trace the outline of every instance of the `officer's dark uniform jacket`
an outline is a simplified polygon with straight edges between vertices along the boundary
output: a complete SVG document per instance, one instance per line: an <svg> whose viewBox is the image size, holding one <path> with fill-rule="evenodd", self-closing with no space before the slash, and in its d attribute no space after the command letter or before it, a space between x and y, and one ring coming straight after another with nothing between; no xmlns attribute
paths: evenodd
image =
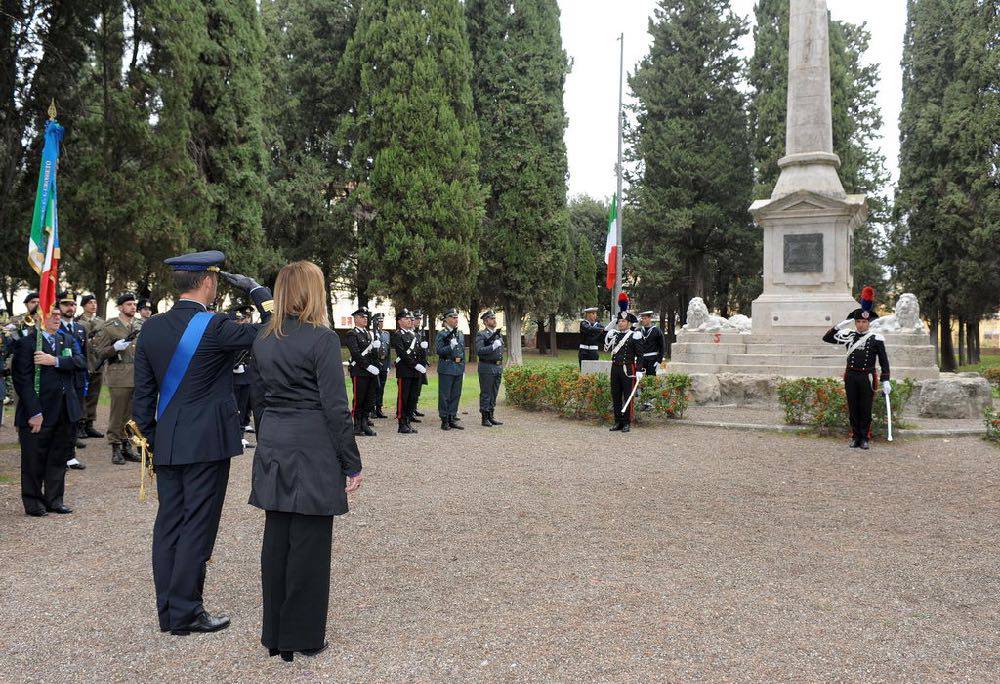
<svg viewBox="0 0 1000 684"><path fill-rule="evenodd" d="M428 367L428 350L423 347L423 343L427 342L427 332L419 329L414 329L412 332L416 339L416 363L422 364L425 368ZM421 384L428 384L428 382L426 374L421 374L422 379Z"/></svg>
<svg viewBox="0 0 1000 684"><path fill-rule="evenodd" d="M867 335L867 339L848 354L845 372L859 372L871 374L873 378L873 386L880 381L886 381L890 379L890 368L883 336L871 332L863 334L854 330L847 330L839 331L835 328L831 328L822 338L826 343L841 344L849 349L858 340ZM876 359L881 369L881 377L876 371Z"/></svg>
<svg viewBox="0 0 1000 684"><path fill-rule="evenodd" d="M88 357L88 335L85 327L74 320L68 322L64 320L60 324L60 328L63 332L74 340L74 353L79 353L83 355L85 359ZM82 397L86 390L88 382L88 369L85 367L75 374L75 384L78 394Z"/></svg>
<svg viewBox="0 0 1000 684"><path fill-rule="evenodd" d="M396 355L396 374L398 378L416 378L422 375L415 367L421 363L420 359L422 350L420 346L420 341L412 330L399 329L390 334L391 345Z"/></svg>
<svg viewBox="0 0 1000 684"><path fill-rule="evenodd" d="M663 360L665 349L665 339L662 330L657 325L652 325L648 327L640 327L639 330L642 334L643 338L640 351L643 364L659 363Z"/></svg>
<svg viewBox="0 0 1000 684"><path fill-rule="evenodd" d="M606 331L602 324L598 322L591 323L588 319L581 319L580 326L579 359L584 360L599 360L600 345L605 338Z"/></svg>
<svg viewBox="0 0 1000 684"><path fill-rule="evenodd" d="M502 345L495 349L492 347L495 340L503 341L498 329L492 331L487 329L480 330L476 336L476 352L479 363L494 367L494 372L503 372L500 368L503 360L504 349Z"/></svg>
<svg viewBox="0 0 1000 684"><path fill-rule="evenodd" d="M378 350L371 346L374 338L370 330L356 327L346 334L346 343L350 353L349 369L351 377L376 377L366 369L371 365L381 368Z"/></svg>
<svg viewBox="0 0 1000 684"><path fill-rule="evenodd" d="M25 428L29 426L28 420L39 413L43 415L43 427L53 424L56 418L64 414L67 421L73 423L81 419L82 409L74 379L80 371L86 371L87 362L85 356L75 350L73 338L61 328L53 335L55 346L43 339L42 351L59 358L59 366L40 366L40 381L38 394L34 389L35 356L37 331L32 330L15 342L11 361L12 383L19 397L15 413L15 426Z"/></svg>
<svg viewBox="0 0 1000 684"><path fill-rule="evenodd" d="M200 302L181 299L167 312L153 316L145 322L137 343L134 375L133 417L142 433L152 445L155 465L180 465L224 460L243 453L241 421L237 407L232 379L236 353L251 346L258 332L270 316L260 305L271 297L267 288L259 288L251 294L262 315L262 323L238 324L225 313L215 313L207 326L176 393L160 419L156 421L156 404L168 365L189 322L196 314L207 310Z"/></svg>
<svg viewBox="0 0 1000 684"><path fill-rule="evenodd" d="M613 366L624 366L627 375L632 375L634 366L639 358L641 358L640 345L641 341L634 339L633 330L629 329L624 331L613 330L605 336L605 349L612 352L611 361ZM623 344L619 345L623 336L629 337Z"/></svg>

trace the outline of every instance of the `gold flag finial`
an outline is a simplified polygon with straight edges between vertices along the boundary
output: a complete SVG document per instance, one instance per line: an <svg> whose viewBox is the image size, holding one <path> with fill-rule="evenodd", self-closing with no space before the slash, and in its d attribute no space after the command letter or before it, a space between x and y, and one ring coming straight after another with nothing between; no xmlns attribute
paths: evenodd
<svg viewBox="0 0 1000 684"><path fill-rule="evenodd" d="M49 119L55 120L57 115L57 110L55 104L54 99L52 99L49 106L47 111Z"/></svg>

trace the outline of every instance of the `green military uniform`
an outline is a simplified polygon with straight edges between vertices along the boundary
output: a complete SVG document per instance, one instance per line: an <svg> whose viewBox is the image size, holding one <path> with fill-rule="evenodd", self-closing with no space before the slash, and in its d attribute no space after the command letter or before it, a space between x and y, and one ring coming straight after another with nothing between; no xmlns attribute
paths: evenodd
<svg viewBox="0 0 1000 684"><path fill-rule="evenodd" d="M85 399L84 412L88 434L94 430L98 403L103 384L104 366L103 359L99 358L96 352L95 338L106 323L100 316L83 313L76 320L86 330L88 342L88 359L87 357L89 379L87 395Z"/></svg>
<svg viewBox="0 0 1000 684"><path fill-rule="evenodd" d="M107 436L108 441L116 452L115 446L124 446L124 451L129 452L128 442L125 437L124 426L131 417L131 408L134 383L134 370L135 340L141 326L134 317L128 324L119 317L106 322L94 339L95 353L100 362L105 360L104 383L109 389L111 404ZM121 351L114 349L115 342L131 338L131 343Z"/></svg>

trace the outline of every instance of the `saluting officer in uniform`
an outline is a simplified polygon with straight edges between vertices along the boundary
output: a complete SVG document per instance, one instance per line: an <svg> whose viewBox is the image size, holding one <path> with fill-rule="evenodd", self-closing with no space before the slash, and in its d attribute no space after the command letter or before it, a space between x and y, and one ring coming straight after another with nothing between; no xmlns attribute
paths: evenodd
<svg viewBox="0 0 1000 684"><path fill-rule="evenodd" d="M428 350L429 346L427 332L422 329L423 321L423 312L417 308L411 315L411 319L413 323L413 332L417 340L417 362L426 368L428 365ZM423 386L428 385L428 379L425 371L421 377L415 388L415 398L410 418L411 422L419 423L421 418L426 415L417 409Z"/></svg>
<svg viewBox="0 0 1000 684"><path fill-rule="evenodd" d="M60 316L60 328L73 340L74 348L74 354L80 354L87 358L87 335L85 329L75 321L77 306L75 293L68 291L63 291L57 294L57 305ZM82 408L88 389L89 380L87 370L85 367L77 371L74 378L74 384ZM85 436L84 419L81 417L77 424L74 439L74 449L80 449L87 447L82 440ZM67 463L68 468L80 470L85 469L85 464L79 460L75 451Z"/></svg>
<svg viewBox="0 0 1000 684"><path fill-rule="evenodd" d="M851 448L868 449L871 430L873 399L879 385L879 375L876 369L876 359L881 369L882 391L887 395L891 392L889 363L885 347L884 337L869 330L870 322L879 316L873 309L874 290L869 285L862 289L861 307L852 311L846 319L829 330L823 337L823 341L834 344L841 344L847 347L847 359L844 380L852 434ZM853 321L856 330L847 330Z"/></svg>
<svg viewBox="0 0 1000 684"><path fill-rule="evenodd" d="M377 350L379 373L374 402L373 417L377 419L384 419L388 417L383 411L385 386L387 382L388 370L390 363L389 357L390 353L390 334L383 329L384 313L375 313L371 318L372 334L381 343Z"/></svg>
<svg viewBox="0 0 1000 684"><path fill-rule="evenodd" d="M457 328L459 313L457 309L451 308L442 315L443 328L437 332L435 348L438 358L438 378L439 386L438 409L442 430L462 429L457 420L465 368L465 355L464 334Z"/></svg>
<svg viewBox="0 0 1000 684"><path fill-rule="evenodd" d="M582 371L582 360L599 360L599 353L600 347L607 331L601 323L597 322L598 307L591 307L583 310L583 317L580 321L580 336L578 358L579 367Z"/></svg>
<svg viewBox="0 0 1000 684"><path fill-rule="evenodd" d="M418 398L418 389L422 383L427 371L426 365L421 362L421 352L420 341L413 329L414 317L408 310L403 309L396 312L397 328L390 336L390 343L396 355L397 400L396 417L398 424L398 432L402 434L414 434L418 431L412 427L411 422L415 421L414 415Z"/></svg>
<svg viewBox="0 0 1000 684"><path fill-rule="evenodd" d="M501 332L498 328L495 311L489 310L480 315L485 327L477 333L475 341L478 360L478 376L480 387L479 403L482 420L481 424L485 427L500 426L502 422L495 420L494 415L496 401L502 381L504 344Z"/></svg>
<svg viewBox="0 0 1000 684"><path fill-rule="evenodd" d="M86 438L102 438L106 436L95 428L98 404L103 383L103 362L97 357L94 340L105 323L104 319L97 315L97 300L93 294L85 294L81 299L81 306L84 312L78 316L77 321L86 330L87 340L87 358L88 386L84 406L84 430Z"/></svg>
<svg viewBox="0 0 1000 684"><path fill-rule="evenodd" d="M658 368L663 361L665 350L665 339L661 329L652 323L653 311L644 311L639 314L640 331L642 335L641 351L642 355L640 364L645 374L655 376Z"/></svg>
<svg viewBox="0 0 1000 684"><path fill-rule="evenodd" d="M203 591L207 561L212 555L228 481L231 458L243 453L240 419L234 395L232 371L236 353L250 347L273 307L270 290L245 276L220 272L219 267L226 258L221 251L207 251L167 259L178 298L170 310L147 320L135 356L135 392L132 411L139 429L152 446L159 505L153 532L152 562L160 629L175 635L219 630L229 626L229 618L211 616L203 606ZM208 307L215 302L220 273L230 285L247 293L263 316L261 324L239 324L223 313L208 312Z"/></svg>
<svg viewBox="0 0 1000 684"><path fill-rule="evenodd" d="M136 319L136 296L130 291L119 295L116 300L119 315L105 324L93 341L98 358L106 363L104 380L109 389L111 401L107 438L112 447L112 464L120 465L127 461L139 462L139 458L133 451L124 431L124 427L131 417L134 382L133 373L136 342L141 326Z"/></svg>
<svg viewBox="0 0 1000 684"><path fill-rule="evenodd" d="M611 352L611 368L610 377L615 423L611 431L629 432L631 420L634 414L635 398L625 408L625 403L633 393L633 389L641 380L643 376L642 368L639 364L642 335L640 331L630 329L637 319L634 315L625 311L620 311L617 318L616 329L610 330L605 336L604 349Z"/></svg>
<svg viewBox="0 0 1000 684"><path fill-rule="evenodd" d="M350 352L349 371L352 379L353 391L352 412L355 436L376 436L369 422L369 417L373 408L380 371L378 353L381 343L368 328L370 313L366 308L360 308L352 313L355 327L346 335L346 344Z"/></svg>

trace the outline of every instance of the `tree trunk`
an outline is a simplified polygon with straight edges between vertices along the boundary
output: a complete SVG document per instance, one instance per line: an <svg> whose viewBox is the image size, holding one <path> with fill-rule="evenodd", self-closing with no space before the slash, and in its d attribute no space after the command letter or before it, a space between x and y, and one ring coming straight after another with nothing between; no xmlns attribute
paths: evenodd
<svg viewBox="0 0 1000 684"><path fill-rule="evenodd" d="M967 323L967 347L968 345L967 358L969 364L979 364L980 360L978 351L979 331L979 319Z"/></svg>
<svg viewBox="0 0 1000 684"><path fill-rule="evenodd" d="M508 324L508 335L509 365L520 365L523 363L521 339L522 335L522 324L523 315L520 309L514 306L506 306L504 309Z"/></svg>
<svg viewBox="0 0 1000 684"><path fill-rule="evenodd" d="M556 326L556 318L555 314L551 314L549 318L550 349L554 357L558 357L558 340Z"/></svg>
<svg viewBox="0 0 1000 684"><path fill-rule="evenodd" d="M480 303L474 296L470 301L469 324L469 363L473 362L477 360L476 351L475 338L478 332Z"/></svg>
<svg viewBox="0 0 1000 684"><path fill-rule="evenodd" d="M107 283L108 277L108 271L106 267L100 267L98 274L98 278L93 292L98 304L98 310L97 315L103 318L107 317L107 307L108 287Z"/></svg>
<svg viewBox="0 0 1000 684"><path fill-rule="evenodd" d="M940 356L939 333L937 316L935 315L929 319L929 332L931 341L934 348L934 358L939 360Z"/></svg>
<svg viewBox="0 0 1000 684"><path fill-rule="evenodd" d="M676 338L676 312L671 308L667 308L667 315L666 342L666 358L669 359L671 357L672 345Z"/></svg>
<svg viewBox="0 0 1000 684"><path fill-rule="evenodd" d="M940 331L940 341L941 359L940 370L946 372L955 372L957 367L954 352L954 343L952 338L951 317L950 307L946 304L942 304L939 315Z"/></svg>
<svg viewBox="0 0 1000 684"><path fill-rule="evenodd" d="M698 254L689 258L689 276L694 296L699 296L706 299L704 264L705 259L703 254Z"/></svg>
<svg viewBox="0 0 1000 684"><path fill-rule="evenodd" d="M958 325L958 363L960 367L966 365L966 339L967 325L964 318L959 318Z"/></svg>
<svg viewBox="0 0 1000 684"><path fill-rule="evenodd" d="M687 296L688 292L686 288L679 293L678 304L678 310L680 317L680 322L682 326L686 324L687 308L687 303L691 300Z"/></svg>
<svg viewBox="0 0 1000 684"><path fill-rule="evenodd" d="M540 355L545 355L547 352L547 341L545 333L545 321L540 317L535 319L536 329L536 342L537 350Z"/></svg>
<svg viewBox="0 0 1000 684"><path fill-rule="evenodd" d="M730 287L728 279L719 293L719 300L718 304L720 311L720 316L727 319L730 317L729 304L729 293Z"/></svg>

